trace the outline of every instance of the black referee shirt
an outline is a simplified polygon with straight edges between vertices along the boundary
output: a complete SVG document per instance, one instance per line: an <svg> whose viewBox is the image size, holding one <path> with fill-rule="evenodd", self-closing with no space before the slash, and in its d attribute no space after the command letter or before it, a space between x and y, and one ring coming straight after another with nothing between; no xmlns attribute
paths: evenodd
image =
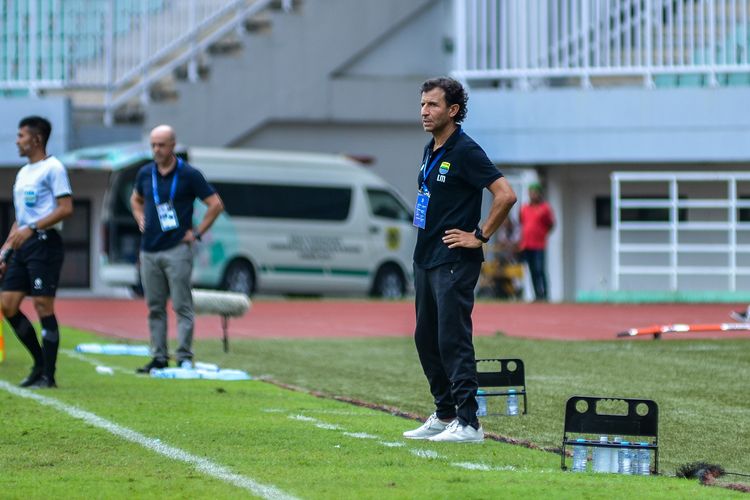
<svg viewBox="0 0 750 500"><path fill-rule="evenodd" d="M483 261L482 247L474 249L462 248L449 249L442 239L446 230L455 228L465 231L474 231L479 223L481 216L482 191L503 175L491 161L482 148L458 127L442 147L433 152L434 139L429 142L424 150L423 161L428 166L440 151L445 151L429 175L426 183L431 195L426 215L425 229L418 229L418 236L414 254L414 263L421 268L429 269L448 263L460 261ZM418 189L422 186L424 169L421 169L418 178Z"/></svg>

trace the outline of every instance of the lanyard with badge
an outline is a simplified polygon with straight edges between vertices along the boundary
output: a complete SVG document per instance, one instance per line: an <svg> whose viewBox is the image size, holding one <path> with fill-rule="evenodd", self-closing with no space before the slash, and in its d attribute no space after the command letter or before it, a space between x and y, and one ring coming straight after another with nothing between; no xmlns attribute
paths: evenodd
<svg viewBox="0 0 750 500"><path fill-rule="evenodd" d="M163 232L171 231L179 227L179 224L173 204L177 186L179 172L181 164L180 159L177 157L174 175L171 186L169 200L162 204L158 193L157 174L157 168L154 163L152 170L152 190L157 213L161 228Z"/></svg>
<svg viewBox="0 0 750 500"><path fill-rule="evenodd" d="M417 196L414 214L413 225L421 229L425 229L426 221L426 214L430 199L430 193L427 184L428 177L435 166L446 151L443 149L436 155L428 167L427 165L431 157L428 155L421 167L420 171L423 175L423 179L422 184Z"/></svg>

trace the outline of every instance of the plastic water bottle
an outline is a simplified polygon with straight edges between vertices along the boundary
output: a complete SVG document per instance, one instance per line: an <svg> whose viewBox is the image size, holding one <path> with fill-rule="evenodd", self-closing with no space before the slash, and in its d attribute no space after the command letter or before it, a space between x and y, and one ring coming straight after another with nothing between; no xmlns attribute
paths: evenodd
<svg viewBox="0 0 750 500"><path fill-rule="evenodd" d="M632 474L632 454L630 449L626 447L621 447L618 451L618 473L623 474ZM627 441L622 441L621 445L628 445L631 444Z"/></svg>
<svg viewBox="0 0 750 500"><path fill-rule="evenodd" d="M610 449L602 447L595 447L592 452L593 458L593 471L600 473L608 473L610 470ZM608 443L608 436L599 436L599 443Z"/></svg>
<svg viewBox="0 0 750 500"><path fill-rule="evenodd" d="M215 371L219 371L219 366L215 364L203 362L195 362L193 367L197 370Z"/></svg>
<svg viewBox="0 0 750 500"><path fill-rule="evenodd" d="M506 414L509 416L517 416L519 413L518 402L517 395L515 389L509 389L507 399L507 407Z"/></svg>
<svg viewBox="0 0 750 500"><path fill-rule="evenodd" d="M476 399L478 405L477 414L476 412L477 417L487 416L487 400L485 394L487 393L483 390L478 388Z"/></svg>
<svg viewBox="0 0 750 500"><path fill-rule="evenodd" d="M647 447L649 443L643 442L639 443L640 448L634 450L636 454L636 464L637 464L634 468L634 473L641 475L651 475L650 464L650 451Z"/></svg>
<svg viewBox="0 0 750 500"><path fill-rule="evenodd" d="M573 446L573 466L572 470L575 472L586 472L587 466L587 459L588 451L585 445L586 441L585 439L579 438Z"/></svg>
<svg viewBox="0 0 750 500"><path fill-rule="evenodd" d="M619 448L614 447L606 449L609 451L609 473L618 473L619 465ZM622 439L621 437L617 436L613 438L613 444L620 444Z"/></svg>

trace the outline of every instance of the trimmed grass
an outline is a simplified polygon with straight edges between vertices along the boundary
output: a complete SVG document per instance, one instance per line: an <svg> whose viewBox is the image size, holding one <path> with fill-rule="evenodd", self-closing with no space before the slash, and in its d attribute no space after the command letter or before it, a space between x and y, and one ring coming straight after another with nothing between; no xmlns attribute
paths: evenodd
<svg viewBox="0 0 750 500"><path fill-rule="evenodd" d="M499 336L475 338L476 357L522 358L525 364L530 413L521 417L489 417L481 420L485 429L507 437L530 441L545 447L561 446L565 401L572 395L612 396L652 399L659 405L661 473L673 474L677 466L696 460L704 460L720 464L730 471L750 473L750 455L741 443L750 443L750 402L747 380L750 375L750 340L705 340L568 342L521 339ZM349 397L395 407L426 416L433 411L432 400L411 339L387 339L349 340L267 340L236 344L228 356L230 361L256 374L267 374L277 380L332 395ZM206 355L214 359L224 356L215 345L206 344ZM490 405L502 406L504 402L496 399Z"/></svg>
<svg viewBox="0 0 750 500"><path fill-rule="evenodd" d="M61 354L58 389L34 392L99 415L113 422L226 467L235 472L302 498L486 498L509 497L538 498L597 498L732 497L732 491L700 487L696 482L666 478L565 473L559 470L559 455L493 442L475 446L403 441L400 433L416 424L384 413L283 389L260 381L236 382L153 379L126 374L146 360L133 357L85 356L86 361ZM651 373L630 371L632 385L653 378L652 395L633 391L616 395L654 397L661 405L663 459L679 463L694 459L673 442L699 414L703 432L713 431L706 423L732 405L737 408L732 424L708 441L712 456L698 456L723 464L727 469L743 471L741 451L747 441L747 405L744 393L719 392L716 407L702 401L699 388L662 388L658 382L694 369L697 361L730 363L710 380L717 385L741 374L748 362L748 344L677 342L647 343L552 343L495 337L477 340L479 356L519 356L527 362L531 415L516 418L496 417L482 420L487 430L556 447L562 435L562 406L568 394L623 390L629 385L620 379L618 365L634 358L660 361ZM0 406L4 421L0 459L4 480L3 494L15 498L68 497L123 498L127 497L232 498L246 495L244 491L73 418L54 409L0 390ZM220 341L202 341L195 347L202 360L214 362L328 394L359 398L427 415L432 409L411 342L407 338L339 341L233 341L230 355L222 354ZM29 360L17 341L7 336L8 359L0 367L0 379L14 383L26 374ZM63 332L63 349L71 349L79 342L110 340L66 328ZM676 397L690 403L682 419L670 418L664 402ZM564 376L578 360L602 355L609 363L588 363L573 377ZM98 375L93 368L96 362L117 368L114 376Z"/></svg>

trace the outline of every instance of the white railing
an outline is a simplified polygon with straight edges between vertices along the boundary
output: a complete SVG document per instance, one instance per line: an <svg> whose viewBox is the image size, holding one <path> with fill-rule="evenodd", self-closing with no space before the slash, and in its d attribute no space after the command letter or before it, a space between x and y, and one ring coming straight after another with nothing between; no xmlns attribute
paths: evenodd
<svg viewBox="0 0 750 500"><path fill-rule="evenodd" d="M525 87L532 79L578 77L583 86L589 85L592 77L642 77L644 84L685 85L750 84L750 0L454 0L456 46L454 75L469 81L515 81Z"/></svg>
<svg viewBox="0 0 750 500"><path fill-rule="evenodd" d="M614 291L654 289L672 292L685 289L689 285L695 288L734 291L744 288L750 280L750 174L733 172L615 172L611 174L612 204L612 286ZM743 286L738 286L738 278L744 279Z"/></svg>
<svg viewBox="0 0 750 500"><path fill-rule="evenodd" d="M114 111L132 99L148 100L149 89L180 66L187 65L187 77L195 82L198 76L198 62L210 46L235 30L240 30L245 20L268 8L275 0L30 0L21 2L0 2L0 91L29 91L32 95L53 91L95 91L101 95L92 106L104 109L106 122L111 123ZM280 5L287 11L291 10L293 0L281 0Z"/></svg>

